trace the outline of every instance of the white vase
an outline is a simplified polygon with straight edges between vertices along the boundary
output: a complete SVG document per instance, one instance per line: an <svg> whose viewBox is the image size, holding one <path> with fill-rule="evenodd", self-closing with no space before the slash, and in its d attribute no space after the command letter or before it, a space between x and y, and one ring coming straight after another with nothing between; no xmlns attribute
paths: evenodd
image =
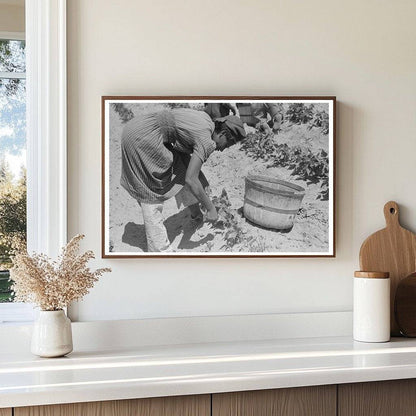
<svg viewBox="0 0 416 416"><path fill-rule="evenodd" d="M71 322L62 309L57 311L40 311L39 318L35 321L33 329L31 348L32 353L41 357L47 357L47 358L64 356L73 350Z"/></svg>

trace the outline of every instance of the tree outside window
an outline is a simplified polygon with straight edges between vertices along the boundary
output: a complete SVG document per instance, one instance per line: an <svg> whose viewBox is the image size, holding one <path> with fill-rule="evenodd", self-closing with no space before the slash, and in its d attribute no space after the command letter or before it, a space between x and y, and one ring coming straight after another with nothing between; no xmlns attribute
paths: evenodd
<svg viewBox="0 0 416 416"><path fill-rule="evenodd" d="M11 302L13 297L10 288L9 274L8 270L11 266L11 256L16 247L26 243L26 108L26 75L25 42L21 40L0 39L0 302Z"/></svg>

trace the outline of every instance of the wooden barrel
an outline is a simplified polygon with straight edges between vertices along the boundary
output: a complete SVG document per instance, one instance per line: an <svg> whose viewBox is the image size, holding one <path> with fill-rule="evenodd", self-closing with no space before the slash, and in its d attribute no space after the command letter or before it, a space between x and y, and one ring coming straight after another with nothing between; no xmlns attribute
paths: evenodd
<svg viewBox="0 0 416 416"><path fill-rule="evenodd" d="M249 175L246 179L245 184L244 215L248 220L263 227L282 230L289 229L293 227L295 217L298 212L305 193L305 189L297 185L285 181L270 177L264 176Z"/></svg>

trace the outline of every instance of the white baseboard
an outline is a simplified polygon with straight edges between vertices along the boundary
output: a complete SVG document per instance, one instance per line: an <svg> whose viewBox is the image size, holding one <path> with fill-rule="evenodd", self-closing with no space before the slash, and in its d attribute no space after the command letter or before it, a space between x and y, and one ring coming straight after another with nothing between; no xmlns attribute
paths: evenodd
<svg viewBox="0 0 416 416"><path fill-rule="evenodd" d="M309 313L251 315L175 318L134 320L79 322L73 323L74 350L97 350L118 349L157 345L165 345L239 341L317 337L348 336L352 335L352 311L344 312L331 312ZM0 353L11 352L21 349L29 350L31 330L32 325L16 325L12 326L0 326Z"/></svg>

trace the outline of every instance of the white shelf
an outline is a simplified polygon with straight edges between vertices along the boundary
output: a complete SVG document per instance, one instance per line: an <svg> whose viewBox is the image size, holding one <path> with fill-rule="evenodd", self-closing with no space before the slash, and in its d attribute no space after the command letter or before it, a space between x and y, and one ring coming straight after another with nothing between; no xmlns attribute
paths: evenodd
<svg viewBox="0 0 416 416"><path fill-rule="evenodd" d="M348 337L293 339L207 343L161 346L144 346L133 348L79 350L62 359L42 359L31 356L29 352L6 352L0 355L0 407L20 406L166 396L210 393L330 384L409 378L416 378L416 340L398 338L384 344L366 344L354 342Z"/></svg>

